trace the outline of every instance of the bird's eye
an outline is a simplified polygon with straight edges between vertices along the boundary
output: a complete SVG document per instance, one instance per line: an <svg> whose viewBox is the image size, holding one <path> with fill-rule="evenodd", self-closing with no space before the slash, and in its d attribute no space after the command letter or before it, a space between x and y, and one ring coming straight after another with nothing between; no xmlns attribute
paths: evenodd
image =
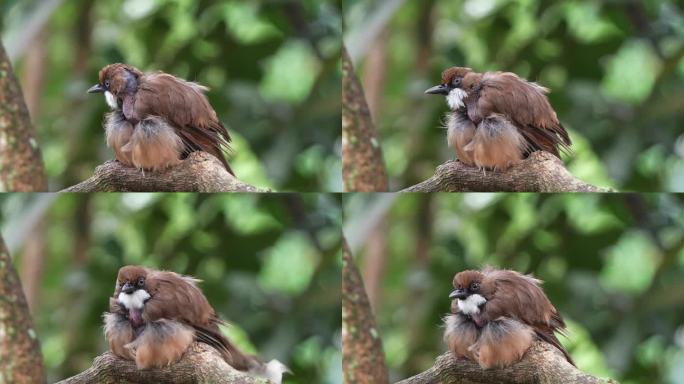
<svg viewBox="0 0 684 384"><path fill-rule="evenodd" d="M472 291L476 291L479 290L480 286L480 284L478 283L472 283L470 287L470 288Z"/></svg>
<svg viewBox="0 0 684 384"><path fill-rule="evenodd" d="M455 78L454 78L452 82L453 85L456 86L460 85L461 81L461 78L457 78L459 77Z"/></svg>
<svg viewBox="0 0 684 384"><path fill-rule="evenodd" d="M138 286L142 286L141 287L144 285L144 280L145 279L141 278L138 281Z"/></svg>
<svg viewBox="0 0 684 384"><path fill-rule="evenodd" d="M108 88L110 84L108 80L106 81L105 82L105 87L107 87Z"/></svg>

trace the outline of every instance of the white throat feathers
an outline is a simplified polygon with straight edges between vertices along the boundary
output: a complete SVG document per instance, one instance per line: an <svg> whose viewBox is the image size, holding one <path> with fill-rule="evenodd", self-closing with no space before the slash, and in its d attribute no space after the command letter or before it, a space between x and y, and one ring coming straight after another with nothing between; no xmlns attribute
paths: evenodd
<svg viewBox="0 0 684 384"><path fill-rule="evenodd" d="M118 301L128 309L142 309L145 303L145 301L151 297L148 292L143 289L139 289L128 295L127 293L121 292L118 297Z"/></svg>
<svg viewBox="0 0 684 384"><path fill-rule="evenodd" d="M465 90L458 88L453 88L446 97L447 103L451 110L457 111L460 108L465 106L463 101L467 95L467 93Z"/></svg>
<svg viewBox="0 0 684 384"><path fill-rule="evenodd" d="M471 315L480 313L480 306L487 301L484 297L478 294L472 294L464 300L459 299L457 303L459 309L463 314L467 315Z"/></svg>
<svg viewBox="0 0 684 384"><path fill-rule="evenodd" d="M106 102L110 107L113 110L117 109L118 107L116 98L111 92L107 91L104 92Z"/></svg>

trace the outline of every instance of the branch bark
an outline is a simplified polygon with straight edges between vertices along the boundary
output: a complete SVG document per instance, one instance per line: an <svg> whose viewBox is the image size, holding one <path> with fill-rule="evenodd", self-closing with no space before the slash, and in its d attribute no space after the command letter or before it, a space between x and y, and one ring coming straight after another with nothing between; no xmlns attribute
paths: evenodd
<svg viewBox="0 0 684 384"><path fill-rule="evenodd" d="M47 187L46 178L44 172L42 159L35 134L20 86L13 72L11 63L1 42L0 44L0 191L32 192L37 191L46 191Z"/></svg>
<svg viewBox="0 0 684 384"><path fill-rule="evenodd" d="M448 352L438 357L433 367L417 375L399 382L396 384L493 384L554 384L558 383L571 384L617 384L617 381L610 379L602 379L583 373L569 363L557 349L549 344L538 341L530 348L521 361L509 367L484 370L475 362L464 359L456 359L452 353Z"/></svg>
<svg viewBox="0 0 684 384"><path fill-rule="evenodd" d="M376 130L373 124L372 119L361 84L355 74L351 60L344 45L342 51L342 67L343 71L342 88L342 150L343 176L345 191L362 192L375 192L388 191L388 179Z"/></svg>
<svg viewBox="0 0 684 384"><path fill-rule="evenodd" d="M152 172L144 171L125 165L112 159L97 167L93 176L82 182L61 191L62 192L203 192L269 192L270 190L256 187L242 182L227 172L218 159L207 153L197 151L190 154L181 164L165 170Z"/></svg>
<svg viewBox="0 0 684 384"><path fill-rule="evenodd" d="M0 238L0 362L0 381L10 383L45 383L45 377L41 351L35 330L33 326L28 307L17 273L1 236Z"/></svg>
<svg viewBox="0 0 684 384"><path fill-rule="evenodd" d="M342 320L343 324L342 341L344 384L379 384L388 383L388 375L381 341L361 276L355 264L345 239L343 242L342 298Z"/></svg>
<svg viewBox="0 0 684 384"><path fill-rule="evenodd" d="M91 367L77 375L59 382L56 384L142 384L146 383L167 384L191 384L200 383L233 384L267 384L272 382L262 378L257 378L236 370L226 363L219 353L214 348L202 343L194 343L181 359L168 367L156 369L138 370L134 362L122 359L108 352L96 357Z"/></svg>
<svg viewBox="0 0 684 384"><path fill-rule="evenodd" d="M593 186L575 178L565 167L562 161L550 153L539 151L535 151L527 159L505 171L483 171L456 160L450 160L439 166L432 177L420 183L405 189L400 192L612 192L612 189Z"/></svg>

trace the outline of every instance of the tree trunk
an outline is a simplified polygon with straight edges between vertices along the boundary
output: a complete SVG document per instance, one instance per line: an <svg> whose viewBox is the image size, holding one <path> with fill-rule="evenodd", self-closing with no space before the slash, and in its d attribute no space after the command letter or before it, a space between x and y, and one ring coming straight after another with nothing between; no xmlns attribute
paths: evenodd
<svg viewBox="0 0 684 384"><path fill-rule="evenodd" d="M47 185L43 168L43 164L34 129L18 82L13 72L11 64L2 44L0 42L0 191L15 191L19 192L46 191Z"/></svg>
<svg viewBox="0 0 684 384"><path fill-rule="evenodd" d="M381 384L388 383L388 375L380 337L364 287L362 279L353 259L347 243L343 240L342 300L342 318L343 328L342 337L343 371L345 384Z"/></svg>
<svg viewBox="0 0 684 384"><path fill-rule="evenodd" d="M0 236L0 363L0 380L4 383L28 384L45 383L45 378L41 350L33 324L29 313L29 309L16 271L2 238Z"/></svg>
<svg viewBox="0 0 684 384"><path fill-rule="evenodd" d="M345 47L342 47L342 67L343 71L342 88L342 148L343 178L345 191L364 192L376 192L387 191L388 180L379 141L361 85L354 72L353 66Z"/></svg>

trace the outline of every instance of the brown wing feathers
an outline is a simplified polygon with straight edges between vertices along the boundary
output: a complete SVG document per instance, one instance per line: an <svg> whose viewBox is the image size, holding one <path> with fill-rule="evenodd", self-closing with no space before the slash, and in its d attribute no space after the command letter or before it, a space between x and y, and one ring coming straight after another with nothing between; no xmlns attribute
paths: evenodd
<svg viewBox="0 0 684 384"><path fill-rule="evenodd" d="M540 281L532 277L520 274L516 272L507 270L484 270L485 278L496 281L496 292L495 297L487 302L487 314L492 321L500 316L514 317L531 326L537 335L543 340L553 345L561 351L570 363L574 363L568 352L563 348L554 332L565 333L565 323L556 309L548 299L539 285Z"/></svg>
<svg viewBox="0 0 684 384"><path fill-rule="evenodd" d="M537 84L524 80L510 72L496 72L492 73L485 73L482 79L482 87L478 104L480 112L484 117L492 113L500 113L510 117L517 125L523 135L535 149L545 150L557 156L559 155L558 147L568 151L571 141L566 131L558 119L546 96L548 89Z"/></svg>
<svg viewBox="0 0 684 384"><path fill-rule="evenodd" d="M152 297L145 305L144 317L150 321L165 318L179 321L195 329L196 339L217 349L232 366L240 370L248 370L251 356L243 354L226 338L221 333L218 325L224 322L219 319L199 288L195 285L196 280L172 272L160 271L154 271L148 276L149 288Z"/></svg>
<svg viewBox="0 0 684 384"><path fill-rule="evenodd" d="M230 135L218 118L203 92L208 88L183 80L168 74L160 73L155 73L144 76L138 89L135 107L138 116L152 115L165 116L174 127L186 145L188 153L197 150L208 152L218 158L229 172L234 174L223 154L223 149L229 149Z"/></svg>

